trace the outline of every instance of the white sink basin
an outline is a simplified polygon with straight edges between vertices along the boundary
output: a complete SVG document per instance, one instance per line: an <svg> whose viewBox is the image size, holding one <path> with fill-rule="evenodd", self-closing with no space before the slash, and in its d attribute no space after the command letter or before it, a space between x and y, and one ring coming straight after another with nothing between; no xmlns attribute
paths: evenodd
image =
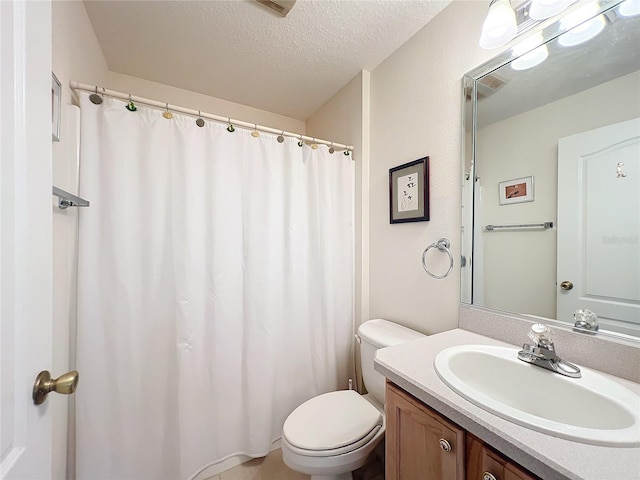
<svg viewBox="0 0 640 480"><path fill-rule="evenodd" d="M518 349L513 348L479 345L464 345L445 349L436 356L434 366L440 378L452 389L467 400L492 413L513 422L554 436L596 445L611 446L640 446L640 397L630 390L594 371L581 367L582 378L570 378L521 361L517 359Z"/></svg>

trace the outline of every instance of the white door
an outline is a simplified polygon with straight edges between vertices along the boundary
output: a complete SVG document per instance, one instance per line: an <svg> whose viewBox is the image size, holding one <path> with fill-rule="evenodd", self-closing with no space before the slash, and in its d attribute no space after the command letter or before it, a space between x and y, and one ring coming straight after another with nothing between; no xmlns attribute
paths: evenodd
<svg viewBox="0 0 640 480"><path fill-rule="evenodd" d="M559 139L558 171L557 320L573 322L573 313L577 308L589 309L599 316L600 328L640 336L640 118ZM562 288L562 282L572 282L566 285Z"/></svg>
<svg viewBox="0 0 640 480"><path fill-rule="evenodd" d="M52 324L52 249L51 140L52 136L51 63L51 8L48 2L2 1L0 6L0 285L0 479L34 479L51 477L52 424L50 400L36 408L31 397L34 381L39 371L50 369L52 360L51 334Z"/></svg>

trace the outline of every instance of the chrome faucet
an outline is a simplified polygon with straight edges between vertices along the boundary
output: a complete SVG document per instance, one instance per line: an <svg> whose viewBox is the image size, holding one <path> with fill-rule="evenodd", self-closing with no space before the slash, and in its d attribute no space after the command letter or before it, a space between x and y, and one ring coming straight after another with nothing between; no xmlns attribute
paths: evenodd
<svg viewBox="0 0 640 480"><path fill-rule="evenodd" d="M552 337L552 331L545 324L534 324L531 328L528 336L534 344L524 343L522 349L518 353L518 359L569 377L576 378L582 377L579 367L563 360L555 354L555 348Z"/></svg>

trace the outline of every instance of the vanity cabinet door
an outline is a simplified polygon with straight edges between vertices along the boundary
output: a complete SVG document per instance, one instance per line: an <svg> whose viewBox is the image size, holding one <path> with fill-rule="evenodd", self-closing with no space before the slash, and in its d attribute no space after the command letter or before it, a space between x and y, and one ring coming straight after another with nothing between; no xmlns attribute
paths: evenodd
<svg viewBox="0 0 640 480"><path fill-rule="evenodd" d="M386 480L409 480L418 479L441 480L464 480L464 431L441 416L391 383L387 383L386 398Z"/></svg>
<svg viewBox="0 0 640 480"><path fill-rule="evenodd" d="M480 440L467 432L466 439L466 480L539 480L535 476L525 471L486 445Z"/></svg>

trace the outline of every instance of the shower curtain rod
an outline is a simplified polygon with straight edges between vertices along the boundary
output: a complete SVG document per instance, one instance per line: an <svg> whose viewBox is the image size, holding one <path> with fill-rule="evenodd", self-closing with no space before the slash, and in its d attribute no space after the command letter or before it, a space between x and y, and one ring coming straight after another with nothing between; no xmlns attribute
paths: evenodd
<svg viewBox="0 0 640 480"><path fill-rule="evenodd" d="M210 114L187 108L173 105L149 99L99 87L81 83L74 81L70 81L70 88L73 90L79 90L96 93L96 88L99 95L107 96L135 102L158 108L163 110L167 109L171 111L208 119L222 123L230 123L236 126L294 138L318 144L322 144L349 151L353 151L353 146L341 144L282 130L217 115Z"/></svg>

